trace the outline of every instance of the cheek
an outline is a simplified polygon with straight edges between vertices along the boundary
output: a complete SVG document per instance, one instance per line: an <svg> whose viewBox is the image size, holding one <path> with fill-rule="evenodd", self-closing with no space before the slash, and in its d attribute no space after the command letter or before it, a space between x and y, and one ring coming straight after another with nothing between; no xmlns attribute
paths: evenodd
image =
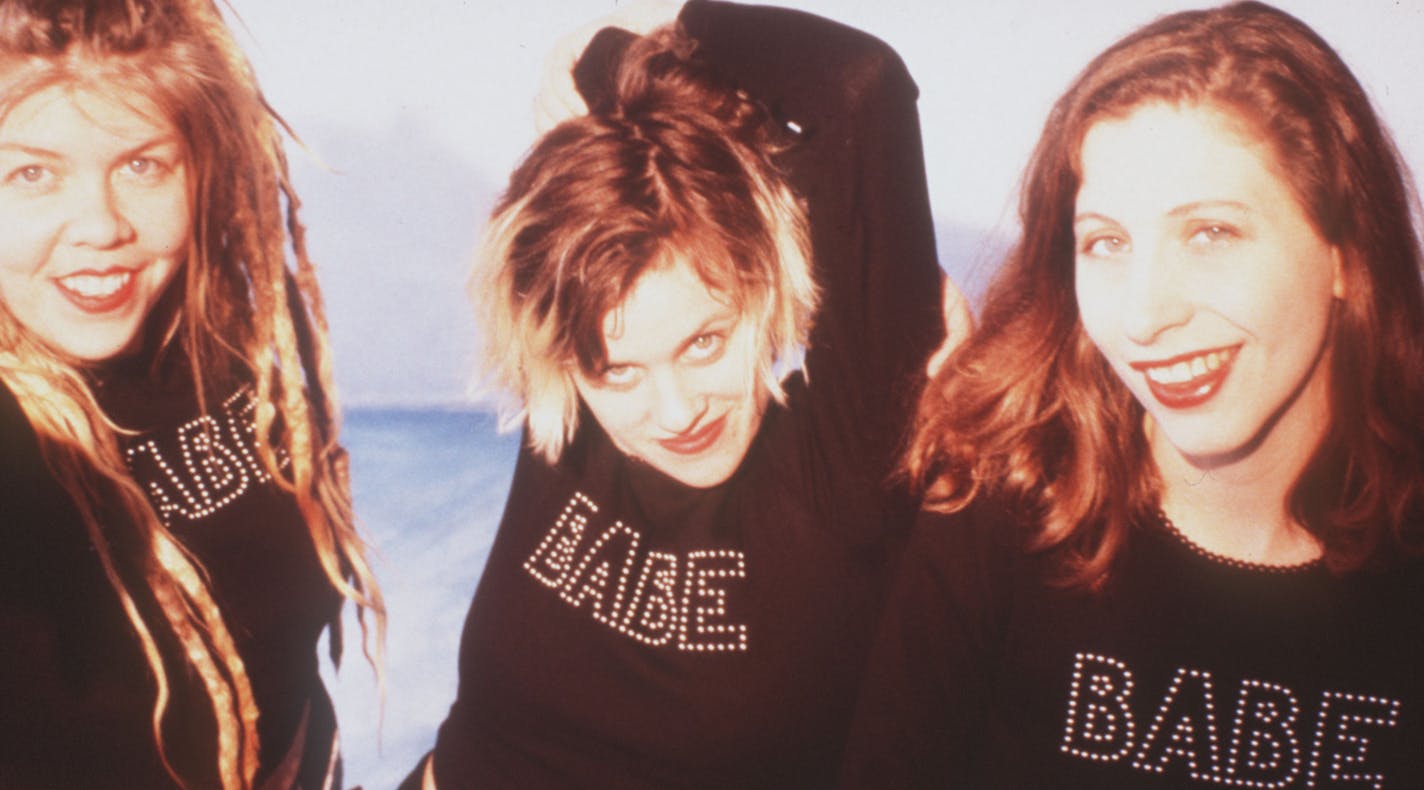
<svg viewBox="0 0 1424 790"><path fill-rule="evenodd" d="M715 363L696 371L693 380L699 393L708 397L725 400L742 398L754 391L753 387L755 374L753 369L742 357L730 354Z"/></svg>
<svg viewBox="0 0 1424 790"><path fill-rule="evenodd" d="M612 391L596 388L579 386L579 392L594 417L606 432L618 440L618 435L632 430L640 424L646 412L636 391Z"/></svg>
<svg viewBox="0 0 1424 790"><path fill-rule="evenodd" d="M22 249L14 236L0 236L0 303L11 315L27 325L33 320L36 309L34 305L39 298L44 256L35 250Z"/></svg>
<svg viewBox="0 0 1424 790"><path fill-rule="evenodd" d="M49 250L53 248L58 231L58 223L27 206L16 207L13 202L0 199L0 276L13 277L37 272L48 259Z"/></svg>
<svg viewBox="0 0 1424 790"><path fill-rule="evenodd" d="M159 271L160 276L155 279L154 292L161 292L172 282L176 275L186 264L185 257L181 254L177 252L166 256L160 265L164 268Z"/></svg>
<svg viewBox="0 0 1424 790"><path fill-rule="evenodd" d="M141 233L147 237L150 248L156 252L170 256L179 256L188 244L192 229L192 225L186 193L180 192L153 197L151 202L141 208L143 212L139 220L142 224Z"/></svg>
<svg viewBox="0 0 1424 790"><path fill-rule="evenodd" d="M1114 281L1099 267L1088 266L1075 269L1075 296L1080 321L1084 331L1095 346L1111 360L1111 341L1121 308L1121 300L1117 296Z"/></svg>
<svg viewBox="0 0 1424 790"><path fill-rule="evenodd" d="M1254 267L1242 267L1240 274L1226 287L1213 291L1213 299L1218 311L1250 334L1273 346L1316 343L1326 329L1335 299L1333 291L1333 270L1307 258L1308 250L1282 256L1264 266L1259 260Z"/></svg>

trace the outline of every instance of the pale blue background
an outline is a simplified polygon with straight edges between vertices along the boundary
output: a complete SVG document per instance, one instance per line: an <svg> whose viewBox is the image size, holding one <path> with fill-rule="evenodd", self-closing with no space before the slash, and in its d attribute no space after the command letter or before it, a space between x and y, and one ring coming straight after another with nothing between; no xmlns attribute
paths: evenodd
<svg viewBox="0 0 1424 790"><path fill-rule="evenodd" d="M329 297L343 394L349 403L390 405L461 401L472 347L462 290L466 259L482 217L533 135L531 105L545 56L557 37L617 7L611 0L232 0L252 34L243 38L268 94L328 170L297 150L292 153L311 238ZM920 85L927 170L941 241L942 263L962 277L981 263L978 243L991 231L1013 235L1013 189L1050 104L1089 58L1116 38L1162 12L1190 6L1180 0L1077 0L1073 2L930 0L802 0L790 3L871 31L897 47ZM1352 65L1384 110L1416 171L1424 167L1424 47L1424 3L1419 0L1291 0L1281 3L1321 31Z"/></svg>
<svg viewBox="0 0 1424 790"><path fill-rule="evenodd" d="M462 280L482 217L533 134L531 104L545 54L560 35L616 7L607 0L537 0L531 1L233 0L246 28L243 39L271 100L302 136L312 154L291 150L296 177L329 305L341 391L350 409L345 437L353 457L357 509L371 538L392 614L383 749L377 749L378 700L348 625L348 659L334 688L344 731L348 784L392 787L428 747L454 691L456 650L461 625L503 503L516 438L495 436L489 415L460 410L474 346ZM1095 52L1144 21L1187 4L1162 0L1088 0L1072 3L808 0L792 4L872 31L898 48L920 85L926 157L943 265L975 292L1015 226L1013 192L1049 104ZM1424 167L1424 108L1418 78L1424 70L1424 2L1296 0L1280 3L1316 27L1339 50L1371 91L1416 171Z"/></svg>

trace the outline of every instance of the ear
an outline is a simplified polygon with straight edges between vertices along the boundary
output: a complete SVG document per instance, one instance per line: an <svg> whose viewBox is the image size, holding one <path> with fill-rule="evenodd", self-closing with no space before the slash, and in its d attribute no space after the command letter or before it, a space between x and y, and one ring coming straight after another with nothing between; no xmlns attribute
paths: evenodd
<svg viewBox="0 0 1424 790"><path fill-rule="evenodd" d="M1342 300L1346 297L1347 292L1345 275L1341 252L1338 246L1332 246L1331 250L1332 254L1332 293L1334 298Z"/></svg>

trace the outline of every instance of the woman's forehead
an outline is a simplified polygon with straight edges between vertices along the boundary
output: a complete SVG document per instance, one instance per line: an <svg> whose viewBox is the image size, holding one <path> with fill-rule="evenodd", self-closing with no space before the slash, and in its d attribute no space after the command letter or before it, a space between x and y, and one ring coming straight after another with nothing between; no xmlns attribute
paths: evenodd
<svg viewBox="0 0 1424 790"><path fill-rule="evenodd" d="M652 266L641 273L628 290L620 303L605 313L601 325L605 341L609 346L632 335L658 334L675 335L681 329L692 331L709 321L740 318L742 308L727 290L709 281L686 260L677 261Z"/></svg>
<svg viewBox="0 0 1424 790"><path fill-rule="evenodd" d="M0 58L0 117L7 115L16 107L41 94L65 94L79 106L102 107L109 109L120 107L156 126L172 125L172 116L155 97L151 86L131 58L120 56L102 56L89 53L68 53L65 57L51 58L36 56L21 58Z"/></svg>

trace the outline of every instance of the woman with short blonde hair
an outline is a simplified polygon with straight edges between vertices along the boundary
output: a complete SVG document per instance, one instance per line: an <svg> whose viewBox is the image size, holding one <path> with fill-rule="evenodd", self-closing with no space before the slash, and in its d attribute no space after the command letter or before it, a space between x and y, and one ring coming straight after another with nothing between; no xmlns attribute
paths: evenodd
<svg viewBox="0 0 1424 790"><path fill-rule="evenodd" d="M511 394L526 431L505 512L466 622L460 658L460 689L430 759L407 780L440 786L826 786L834 775L885 575L915 508L904 491L887 484L915 389L940 334L940 283L924 181L913 83L892 50L859 31L784 9L692 1L682 8L677 27L641 37L608 28L595 37L573 73L590 110L541 137L514 175L496 210L472 280L491 368L490 382ZM808 72L824 90L798 90Z"/></svg>

